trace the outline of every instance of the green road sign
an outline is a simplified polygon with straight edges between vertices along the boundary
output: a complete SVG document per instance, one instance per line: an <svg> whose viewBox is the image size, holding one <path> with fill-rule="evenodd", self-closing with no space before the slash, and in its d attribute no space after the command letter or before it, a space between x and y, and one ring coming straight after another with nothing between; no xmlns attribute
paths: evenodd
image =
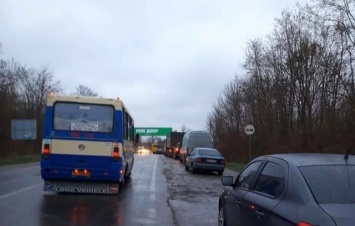
<svg viewBox="0 0 355 226"><path fill-rule="evenodd" d="M172 132L172 128L161 128L141 127L137 127L139 128L135 128L135 134L139 134L141 136L165 136Z"/></svg>

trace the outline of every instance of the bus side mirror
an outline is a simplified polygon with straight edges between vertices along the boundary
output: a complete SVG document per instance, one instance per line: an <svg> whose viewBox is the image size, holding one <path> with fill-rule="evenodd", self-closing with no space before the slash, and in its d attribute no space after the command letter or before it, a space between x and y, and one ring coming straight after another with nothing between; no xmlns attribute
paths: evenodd
<svg viewBox="0 0 355 226"><path fill-rule="evenodd" d="M137 134L135 136L135 143L139 143L140 136L141 135Z"/></svg>

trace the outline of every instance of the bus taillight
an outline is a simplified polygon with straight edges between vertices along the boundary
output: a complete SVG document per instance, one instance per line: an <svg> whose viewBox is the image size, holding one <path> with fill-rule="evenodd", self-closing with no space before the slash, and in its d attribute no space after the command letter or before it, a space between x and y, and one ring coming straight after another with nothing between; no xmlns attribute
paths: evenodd
<svg viewBox="0 0 355 226"><path fill-rule="evenodd" d="M50 153L50 145L48 144L44 144L42 155L42 157L47 158L48 158L48 157Z"/></svg>
<svg viewBox="0 0 355 226"><path fill-rule="evenodd" d="M119 156L119 148L118 147L114 147L113 152L113 160L116 161L118 160Z"/></svg>

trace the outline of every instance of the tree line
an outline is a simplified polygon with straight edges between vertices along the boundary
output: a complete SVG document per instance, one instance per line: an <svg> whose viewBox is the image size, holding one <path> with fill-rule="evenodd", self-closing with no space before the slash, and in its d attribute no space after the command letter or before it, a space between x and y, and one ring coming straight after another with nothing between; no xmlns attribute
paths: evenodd
<svg viewBox="0 0 355 226"><path fill-rule="evenodd" d="M243 68L244 73L237 76L231 81L226 84L221 94L214 104L207 118L207 127L214 137L215 144L229 160L245 162L249 161L249 138L244 132L244 127L248 124L254 124L255 132L251 137L251 148L253 157L265 154L295 152L321 152L344 153L355 144L355 78L354 69L355 27L355 0L316 0L312 5L298 6L291 10L285 10L280 17L275 20L273 31L265 37L252 40L247 44Z"/></svg>
<svg viewBox="0 0 355 226"><path fill-rule="evenodd" d="M0 156L4 156L20 154L31 154L38 153L41 148L41 141L43 126L44 114L47 98L50 92L63 93L64 91L60 82L55 80L53 74L49 69L45 67L38 69L30 68L20 64L14 60L6 61L0 59ZM11 140L11 121L17 119L35 119L37 122L37 140ZM97 94L87 87L83 85L79 85L76 89L75 95L92 96L97 96Z"/></svg>

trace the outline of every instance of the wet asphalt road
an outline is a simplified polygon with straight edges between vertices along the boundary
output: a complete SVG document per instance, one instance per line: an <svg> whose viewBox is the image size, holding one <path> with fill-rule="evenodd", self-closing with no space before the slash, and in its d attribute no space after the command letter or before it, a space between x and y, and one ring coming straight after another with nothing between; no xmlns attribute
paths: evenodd
<svg viewBox="0 0 355 226"><path fill-rule="evenodd" d="M119 195L60 194L42 191L43 182L40 176L40 170L39 163L34 163L12 166L0 167L0 226L29 226L98 225L102 226L119 225L125 226L152 225L166 226L217 225L218 203L218 196L222 189L219 175L211 173L205 173L193 174L189 171L185 171L184 166L177 160L160 155L151 155L136 155L131 178ZM234 171L226 170L224 175L235 175Z"/></svg>

